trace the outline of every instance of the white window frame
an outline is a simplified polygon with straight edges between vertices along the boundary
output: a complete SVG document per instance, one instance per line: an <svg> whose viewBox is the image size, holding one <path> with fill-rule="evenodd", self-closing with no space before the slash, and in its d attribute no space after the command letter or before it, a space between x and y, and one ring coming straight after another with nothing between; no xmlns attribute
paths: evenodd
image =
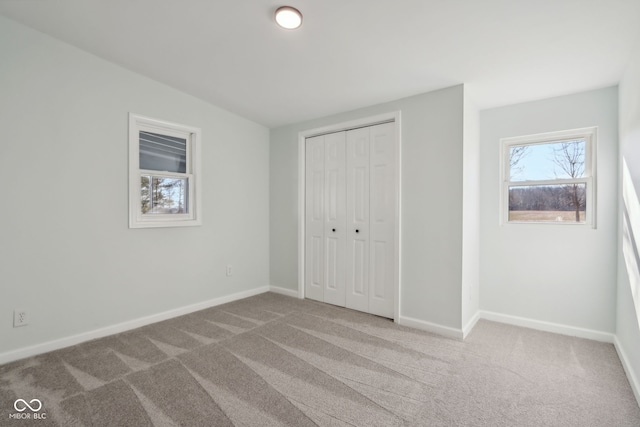
<svg viewBox="0 0 640 427"><path fill-rule="evenodd" d="M138 228L197 226L201 225L201 129L147 117L136 114L129 113L129 228ZM188 214L151 214L143 215L141 205L141 179L142 175L148 175L186 179L188 183ZM180 173L140 169L139 153L140 149L139 138L140 131L144 131L186 139L186 173Z"/></svg>
<svg viewBox="0 0 640 427"><path fill-rule="evenodd" d="M521 224L530 224L561 225L596 228L596 168L597 146L597 127L582 128L514 137L502 138L500 154L501 168L500 225ZM509 188L515 186L528 186L574 184L583 182L586 186L585 191L585 222L561 221L509 221ZM512 146L535 145L563 142L577 139L585 139L585 165L584 176L580 178L519 181L510 181L510 150Z"/></svg>

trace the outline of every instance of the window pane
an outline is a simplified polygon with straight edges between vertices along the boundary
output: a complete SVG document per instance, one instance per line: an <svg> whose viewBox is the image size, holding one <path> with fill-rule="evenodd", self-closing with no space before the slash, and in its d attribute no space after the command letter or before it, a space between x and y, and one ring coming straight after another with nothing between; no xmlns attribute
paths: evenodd
<svg viewBox="0 0 640 427"><path fill-rule="evenodd" d="M139 131L139 147L140 169L164 171L182 173L186 173L186 139L143 131Z"/></svg>
<svg viewBox="0 0 640 427"><path fill-rule="evenodd" d="M556 222L585 222L586 190L586 184L580 182L579 184L532 186L509 186L509 221Z"/></svg>
<svg viewBox="0 0 640 427"><path fill-rule="evenodd" d="M141 206L142 214L184 214L188 213L188 179L151 176L142 176L141 183Z"/></svg>
<svg viewBox="0 0 640 427"><path fill-rule="evenodd" d="M151 204L150 193L150 184L151 176L141 176L141 210L142 214L148 213Z"/></svg>
<svg viewBox="0 0 640 427"><path fill-rule="evenodd" d="M585 175L585 153L586 141L582 139L529 145L515 145L510 147L510 181L546 180L579 178Z"/></svg>

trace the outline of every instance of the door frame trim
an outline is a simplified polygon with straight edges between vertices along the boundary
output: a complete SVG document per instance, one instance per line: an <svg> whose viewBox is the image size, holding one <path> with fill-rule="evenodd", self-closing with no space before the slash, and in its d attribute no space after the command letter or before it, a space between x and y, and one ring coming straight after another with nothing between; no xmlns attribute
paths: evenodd
<svg viewBox="0 0 640 427"><path fill-rule="evenodd" d="M391 122L395 122L395 160L397 203L395 209L395 233L394 240L396 256L394 260L394 321L398 321L400 315L401 277L401 261L402 257L401 250L401 208L402 204L401 181L402 176L401 169L401 111L390 112L306 130L299 132L298 137L298 298L305 299L305 289L304 285L305 273L305 205L306 194L305 189L306 166L305 155L305 144L306 138L315 136L344 131Z"/></svg>

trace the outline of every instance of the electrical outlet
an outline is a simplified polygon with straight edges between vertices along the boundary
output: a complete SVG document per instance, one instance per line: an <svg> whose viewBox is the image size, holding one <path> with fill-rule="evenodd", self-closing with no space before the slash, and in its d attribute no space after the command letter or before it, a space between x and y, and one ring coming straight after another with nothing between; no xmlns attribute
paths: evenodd
<svg viewBox="0 0 640 427"><path fill-rule="evenodd" d="M14 312L14 327L17 327L24 326L28 325L28 315L26 310L22 309L15 309Z"/></svg>
<svg viewBox="0 0 640 427"><path fill-rule="evenodd" d="M227 265L226 268L226 276L232 276L233 273L232 269L232 265Z"/></svg>

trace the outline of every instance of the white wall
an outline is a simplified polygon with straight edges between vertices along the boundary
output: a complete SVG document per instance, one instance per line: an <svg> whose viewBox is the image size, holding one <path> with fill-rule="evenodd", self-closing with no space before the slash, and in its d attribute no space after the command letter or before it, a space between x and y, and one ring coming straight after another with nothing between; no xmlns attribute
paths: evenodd
<svg viewBox="0 0 640 427"><path fill-rule="evenodd" d="M463 226L462 295L461 302L462 326L467 333L473 325L474 315L478 314L480 289L480 211L480 158L479 123L479 112L465 87L464 104L464 135L463 158Z"/></svg>
<svg viewBox="0 0 640 427"><path fill-rule="evenodd" d="M402 205L401 316L459 329L461 324L462 200L463 86L454 87L319 119L271 130L271 188L270 226L271 230L271 285L297 290L298 282L297 248L298 200L298 132L393 111L401 111L402 165L401 187Z"/></svg>
<svg viewBox="0 0 640 427"><path fill-rule="evenodd" d="M639 402L640 402L640 323L637 318L640 314L640 276L638 248L640 244L640 168L640 54L636 54L632 59L620 84L619 91L620 154L628 168L630 180L621 179L621 193L625 195L620 201L619 258L616 330L618 348L626 362L625 367ZM635 291L635 301L632 292L632 287Z"/></svg>
<svg viewBox="0 0 640 427"><path fill-rule="evenodd" d="M608 333L615 332L617 212L618 135L617 110L617 86L583 93L482 111L480 115L481 212L480 303L481 310ZM500 169L500 138L577 128L598 125L597 184L597 228L531 224L500 226L499 221Z"/></svg>
<svg viewBox="0 0 640 427"><path fill-rule="evenodd" d="M126 70L0 16L0 129L1 135L0 180L3 184L0 214L0 354L188 305L269 285L268 246L269 136L268 129L166 86ZM203 128L203 223L201 227L128 230L128 112ZM31 325L19 328L12 328L14 307L28 309ZM225 264L234 264L234 277L225 277Z"/></svg>

